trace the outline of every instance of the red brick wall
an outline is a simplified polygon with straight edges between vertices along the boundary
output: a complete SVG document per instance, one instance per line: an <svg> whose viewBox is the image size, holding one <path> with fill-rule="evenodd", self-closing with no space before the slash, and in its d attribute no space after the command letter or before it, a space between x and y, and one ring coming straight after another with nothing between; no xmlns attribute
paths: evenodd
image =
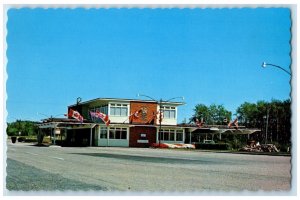
<svg viewBox="0 0 300 200"><path fill-rule="evenodd" d="M157 103L153 103L137 102L131 102L130 105L130 115L134 114L137 111L139 111L138 116L138 118L134 118L133 116L129 123L138 124L156 124L156 120L153 120L153 117L156 115L157 111Z"/></svg>
<svg viewBox="0 0 300 200"><path fill-rule="evenodd" d="M150 144L156 142L156 128L154 127L130 127L129 145L131 147L149 147ZM137 140L141 140L142 139L148 140L148 143L138 143ZM145 138L141 138L141 134L146 134L146 136Z"/></svg>

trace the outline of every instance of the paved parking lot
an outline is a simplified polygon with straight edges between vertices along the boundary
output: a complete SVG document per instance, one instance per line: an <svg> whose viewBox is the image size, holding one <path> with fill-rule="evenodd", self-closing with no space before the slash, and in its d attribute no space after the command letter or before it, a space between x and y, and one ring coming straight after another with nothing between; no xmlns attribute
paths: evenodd
<svg viewBox="0 0 300 200"><path fill-rule="evenodd" d="M39 191L43 190L50 191L58 190L63 191L69 190L76 191L81 190L85 191L90 190L101 192L196 192L209 192L213 191L224 192L229 192L231 191L240 192L244 190L253 191L263 190L264 191L281 191L288 192L291 187L291 157L285 156L252 155L210 152L191 150L179 150L132 148L100 147L77 148L56 146L46 147L37 147L27 143L20 143L12 144L8 142L7 159L8 168L7 171L6 186L8 190L27 191Z"/></svg>

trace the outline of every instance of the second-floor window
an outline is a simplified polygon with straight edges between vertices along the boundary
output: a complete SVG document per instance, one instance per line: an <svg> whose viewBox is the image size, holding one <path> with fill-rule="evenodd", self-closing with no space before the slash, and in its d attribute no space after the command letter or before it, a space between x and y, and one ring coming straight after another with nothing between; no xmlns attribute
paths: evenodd
<svg viewBox="0 0 300 200"><path fill-rule="evenodd" d="M128 105L126 104L111 104L110 107L110 115L113 116L127 116L128 114Z"/></svg>
<svg viewBox="0 0 300 200"><path fill-rule="evenodd" d="M96 112L98 111L102 113L107 115L108 113L108 105L104 105L102 106L91 108L88 110L89 112L88 111L89 115L89 119L90 119L95 122L102 123L104 122L99 118L95 117L92 117L90 114L90 112Z"/></svg>
<svg viewBox="0 0 300 200"><path fill-rule="evenodd" d="M163 118L170 119L175 119L176 117L176 109L175 107L163 106L162 105L163 117Z"/></svg>

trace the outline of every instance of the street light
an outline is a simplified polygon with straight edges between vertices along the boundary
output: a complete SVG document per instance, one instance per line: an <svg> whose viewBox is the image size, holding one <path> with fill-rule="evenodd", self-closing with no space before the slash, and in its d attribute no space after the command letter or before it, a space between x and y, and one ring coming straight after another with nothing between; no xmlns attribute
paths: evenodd
<svg viewBox="0 0 300 200"><path fill-rule="evenodd" d="M267 115L263 117L265 118L263 119L266 119L266 125L265 138L265 144L267 144L267 138L268 128L269 114L269 110L270 110L268 106L267 108Z"/></svg>
<svg viewBox="0 0 300 200"><path fill-rule="evenodd" d="M163 99L161 97L159 101L147 95L139 94L136 96L140 97L138 96L143 96L148 98L158 103L159 105L159 133L158 137L159 141L159 146L160 148L161 132L161 126L162 118L161 120L162 110L162 102L166 102L170 101L174 99L181 98L183 101L184 99L184 97L174 97L165 101L161 100Z"/></svg>
<svg viewBox="0 0 300 200"><path fill-rule="evenodd" d="M271 66L278 68L282 70L291 76L291 73L285 69L280 66L264 62L262 64L263 69L264 67L265 69L268 65ZM269 108L267 108L266 124L266 134L265 132L266 136L265 143L267 143L267 139L268 127L269 111Z"/></svg>
<svg viewBox="0 0 300 200"><path fill-rule="evenodd" d="M278 68L282 70L291 76L291 73L285 69L277 65L272 64L264 62L262 64L263 69L264 67L265 69L268 65L271 66Z"/></svg>

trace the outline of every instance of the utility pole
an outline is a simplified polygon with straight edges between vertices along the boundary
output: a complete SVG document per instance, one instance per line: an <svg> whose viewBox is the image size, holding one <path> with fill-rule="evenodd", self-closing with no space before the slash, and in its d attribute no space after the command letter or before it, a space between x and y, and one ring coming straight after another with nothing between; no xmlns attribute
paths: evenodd
<svg viewBox="0 0 300 200"><path fill-rule="evenodd" d="M268 128L269 114L269 108L267 108L267 112L266 121L266 131L265 140L265 144L267 144L267 138Z"/></svg>
<svg viewBox="0 0 300 200"><path fill-rule="evenodd" d="M162 116L162 99L160 99L159 108L159 146L160 148L161 134L161 130Z"/></svg>

